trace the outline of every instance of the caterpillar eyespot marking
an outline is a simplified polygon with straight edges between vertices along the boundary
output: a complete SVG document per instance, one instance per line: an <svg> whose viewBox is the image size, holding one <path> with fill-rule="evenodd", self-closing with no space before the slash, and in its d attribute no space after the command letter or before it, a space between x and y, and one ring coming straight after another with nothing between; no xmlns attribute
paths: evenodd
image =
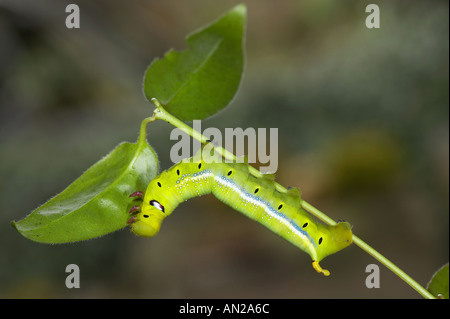
<svg viewBox="0 0 450 319"><path fill-rule="evenodd" d="M249 173L249 167L247 163L224 163L214 155L200 158L198 154L192 158L184 160L165 171L150 182L144 194L141 206L133 209L133 213L137 212L129 221L132 232L140 236L147 237L155 236L159 231L163 220L172 213L179 204L191 198L208 194L213 194L216 198L245 215L249 218L258 222L311 256L313 268L319 273L328 276L330 271L321 268L319 263L322 259L347 247L352 243L352 232L350 223L341 221L332 226L326 225L318 222L301 208L300 190L291 187L287 192L280 191L276 188L273 175L267 175L260 177Z"/></svg>
<svg viewBox="0 0 450 319"><path fill-rule="evenodd" d="M151 205L164 213L165 211L164 206L159 203L159 202L155 200L152 200L148 203Z"/></svg>

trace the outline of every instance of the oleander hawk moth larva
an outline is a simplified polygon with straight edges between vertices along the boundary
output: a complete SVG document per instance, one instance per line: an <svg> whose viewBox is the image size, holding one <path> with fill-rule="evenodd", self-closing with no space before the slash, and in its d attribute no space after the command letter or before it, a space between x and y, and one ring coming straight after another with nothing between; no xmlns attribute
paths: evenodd
<svg viewBox="0 0 450 319"><path fill-rule="evenodd" d="M327 225L317 222L300 207L301 199L299 189L291 188L286 192L281 192L276 189L273 174L264 174L260 176L255 176L249 172L249 163L226 163L219 155L200 151L194 157L186 159L164 171L150 182L145 192L137 191L129 196L134 197L139 197L143 199L141 206L135 206L129 211L132 216L128 222L131 226L131 231L139 236L148 237L155 236L159 231L162 221L181 203L191 198L212 193L217 198L234 209L263 225L310 255L312 259L314 269L318 272L328 276L330 271L321 268L319 262L325 257L349 246L352 242L352 233L350 224L342 221L332 226Z"/></svg>

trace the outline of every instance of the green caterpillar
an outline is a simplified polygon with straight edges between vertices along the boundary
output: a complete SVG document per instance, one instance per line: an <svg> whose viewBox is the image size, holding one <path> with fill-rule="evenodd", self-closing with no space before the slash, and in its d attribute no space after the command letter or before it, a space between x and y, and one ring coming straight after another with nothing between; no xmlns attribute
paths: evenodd
<svg viewBox="0 0 450 319"><path fill-rule="evenodd" d="M277 234L309 254L312 258L314 270L327 276L331 273L319 265L320 261L327 256L347 247L352 243L352 233L350 224L346 222L338 222L334 227L318 223L300 207L300 191L296 188L291 188L286 192L280 192L275 188L274 175L269 173L259 177L250 174L248 163L224 163L221 157L200 152L190 159L186 159L163 172L149 183L144 195L140 190L129 196L143 198L141 206L134 206L129 212L133 215L128 222L131 226L131 231L139 236L148 237L155 236L159 231L162 221L181 203L191 198L211 193L221 201L252 219L262 224Z"/></svg>

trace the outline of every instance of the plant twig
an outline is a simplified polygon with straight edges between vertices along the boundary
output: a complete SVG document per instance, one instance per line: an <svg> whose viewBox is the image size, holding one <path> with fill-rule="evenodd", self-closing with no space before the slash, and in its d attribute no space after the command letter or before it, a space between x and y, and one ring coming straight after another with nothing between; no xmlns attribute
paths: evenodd
<svg viewBox="0 0 450 319"><path fill-rule="evenodd" d="M437 299L433 295L385 257L355 235L353 235L353 243L365 251L384 265L398 276L425 298L432 299ZM166 111L157 99L153 98L152 101L156 107L156 108L152 117L144 119L141 125L141 134L140 138L145 137L145 128L148 123L159 119L167 122L178 128L203 144L208 142L207 138ZM336 225L335 221L307 202L303 200L301 202L302 209L303 208L317 218L329 225ZM222 147L215 147L214 150L228 160L232 161L236 161L236 156ZM262 176L263 174L250 165L249 170L252 175L258 176ZM275 182L276 189L281 192L287 192L287 189L281 185Z"/></svg>
<svg viewBox="0 0 450 319"><path fill-rule="evenodd" d="M436 297L434 296L393 263L354 234L352 238L353 243L365 251L384 265L412 287L425 298L432 299L436 299ZM303 200L302 207L308 212L317 217L323 221L331 225L335 223L327 215L325 219L321 217L326 216L316 208Z"/></svg>

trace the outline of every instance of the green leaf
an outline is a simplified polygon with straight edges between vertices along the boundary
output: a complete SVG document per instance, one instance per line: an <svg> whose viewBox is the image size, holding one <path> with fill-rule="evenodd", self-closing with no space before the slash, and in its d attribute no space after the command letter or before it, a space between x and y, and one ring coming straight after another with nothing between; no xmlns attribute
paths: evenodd
<svg viewBox="0 0 450 319"><path fill-rule="evenodd" d="M435 273L428 284L427 289L430 293L439 298L442 298L449 299L449 264L447 263Z"/></svg>
<svg viewBox="0 0 450 319"><path fill-rule="evenodd" d="M64 243L85 240L104 235L127 226L128 212L133 205L133 201L128 195L137 190L145 191L147 185L157 174L159 165L156 154L144 139L140 138L137 143L122 143L106 156L91 167L63 191L35 210L20 222L11 222L20 234L31 240L43 243Z"/></svg>
<svg viewBox="0 0 450 319"><path fill-rule="evenodd" d="M149 102L153 98L157 98L168 112L185 121L190 121L196 119L204 119L216 113L228 105L238 90L242 75L244 63L243 42L246 17L246 6L242 4L235 7L217 21L206 27L195 32L186 38L190 49L179 52L171 50L165 54L164 58L154 60L146 72L144 80L144 92Z"/></svg>

